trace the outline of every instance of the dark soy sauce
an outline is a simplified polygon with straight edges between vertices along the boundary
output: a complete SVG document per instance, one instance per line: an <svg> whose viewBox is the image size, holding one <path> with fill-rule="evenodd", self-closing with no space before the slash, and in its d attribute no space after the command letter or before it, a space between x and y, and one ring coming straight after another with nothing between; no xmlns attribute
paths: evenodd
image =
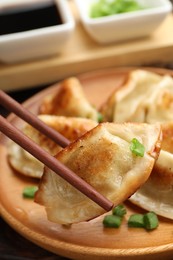
<svg viewBox="0 0 173 260"><path fill-rule="evenodd" d="M24 6L8 8L3 8L5 9L0 11L0 35L4 35L9 34L26 31L36 29L42 28L46 27L59 25L63 23L58 9L54 2L55 1L52 1L45 4L39 4Z"/></svg>

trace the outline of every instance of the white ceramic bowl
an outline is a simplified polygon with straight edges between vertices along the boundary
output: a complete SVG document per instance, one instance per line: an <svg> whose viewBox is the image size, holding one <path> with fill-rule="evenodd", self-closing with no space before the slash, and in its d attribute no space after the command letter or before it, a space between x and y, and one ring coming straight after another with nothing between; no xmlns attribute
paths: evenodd
<svg viewBox="0 0 173 260"><path fill-rule="evenodd" d="M0 35L0 61L4 62L11 63L41 58L57 54L62 51L65 44L68 40L74 30L75 24L74 20L66 0L55 0L55 3L58 9L63 22L62 24L35 29L15 33L11 33L3 35ZM12 1L16 3L21 4L22 1L26 4L25 0L1 0L0 3L0 13L2 10L3 4L11 4ZM36 2L36 0L28 0L31 4L31 1ZM50 0L41 0L47 2Z"/></svg>
<svg viewBox="0 0 173 260"><path fill-rule="evenodd" d="M97 1L93 0L75 0L83 26L91 37L96 41L103 44L125 40L150 35L163 21L168 14L172 11L172 6L169 0L137 0L143 7L147 6L148 8L137 11L126 13L112 15L104 17L96 18L90 18L89 16L91 4Z"/></svg>

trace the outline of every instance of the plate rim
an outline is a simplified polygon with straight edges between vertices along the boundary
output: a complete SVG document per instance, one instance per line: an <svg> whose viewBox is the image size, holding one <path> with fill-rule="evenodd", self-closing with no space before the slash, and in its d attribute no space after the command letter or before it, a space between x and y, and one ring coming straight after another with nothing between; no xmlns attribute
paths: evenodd
<svg viewBox="0 0 173 260"><path fill-rule="evenodd" d="M109 255L109 257L119 257L120 255L124 257L128 257L147 256L147 255L154 256L158 256L156 254L173 252L173 242L171 243L158 246L144 247L123 249L115 248L107 248L99 247L84 246L77 244L67 242L52 238L39 233L38 231L32 230L21 222L8 212L9 211L4 208L0 200L0 212L1 216L16 232L20 234L27 239L31 241L39 246L57 254L57 250L59 249L60 255L64 256L69 257L68 253L69 251L71 256L72 254L78 254L85 251L85 256L91 256L91 252L94 257L105 257ZM165 74L166 72L170 75L173 75L173 70L161 68L145 67L124 67L122 68L110 68L92 71L76 75L80 79L84 79L89 76L93 76L98 75L102 73L107 73L115 71L115 73L123 73L123 74L135 69L140 69L151 70L156 72L160 74ZM31 104L31 99L34 104L34 101L40 93L44 96L46 92L51 90L57 87L58 82L40 91L21 104L27 106L28 103ZM11 120L16 116L10 113L7 120ZM56 245L56 250L50 245ZM68 247L68 252L67 251L65 255L64 253ZM26 235L26 229L28 234L30 235ZM50 241L49 244L45 240ZM1 140L1 133L0 138ZM46 240L43 239L46 238Z"/></svg>
<svg viewBox="0 0 173 260"><path fill-rule="evenodd" d="M173 242L171 243L159 246L150 247L125 249L103 248L92 247L79 245L59 240L60 239L55 239L48 237L45 236L41 234L40 233L30 229L25 225L15 218L0 204L0 211L2 214L2 216L7 223L19 233L24 237L29 240L36 243L39 247L40 245L40 238L45 238L47 239L42 241L41 242L45 249L49 250L50 246L50 244L44 243L45 240L50 241L52 246L54 244L61 244L61 246L56 247L61 250L63 246L63 251L65 251L68 247L68 251L72 253L81 253L81 251L87 253L92 250L92 254L94 253L101 257L107 256L109 254L110 257L117 257L121 255L122 256L129 256L127 257L136 256L142 256L153 255L162 253L171 251L172 253L173 249ZM29 236L26 235L26 230L29 231ZM70 250L69 245L72 247L72 251ZM16 227L20 227L22 229L17 229ZM55 251L51 250L53 252L57 252ZM90 254L87 255L90 256ZM147 250L147 255L146 253Z"/></svg>

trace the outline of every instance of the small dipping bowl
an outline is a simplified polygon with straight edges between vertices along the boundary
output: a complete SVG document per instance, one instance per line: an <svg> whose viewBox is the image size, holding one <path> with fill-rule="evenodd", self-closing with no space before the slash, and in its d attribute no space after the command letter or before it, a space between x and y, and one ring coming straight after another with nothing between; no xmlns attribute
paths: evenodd
<svg viewBox="0 0 173 260"><path fill-rule="evenodd" d="M147 36L154 32L160 25L164 20L168 14L172 12L172 6L169 0L135 0L141 5L142 9L136 11L126 12L127 13L114 14L107 16L95 18L90 18L90 13L91 7L93 3L97 2L97 0L75 0L76 5L78 10L81 21L87 33L97 42L101 44L105 44L137 38Z"/></svg>
<svg viewBox="0 0 173 260"><path fill-rule="evenodd" d="M60 53L73 32L75 25L74 20L67 2L66 0L1 0L0 3L0 62L12 63L17 62L48 57Z"/></svg>

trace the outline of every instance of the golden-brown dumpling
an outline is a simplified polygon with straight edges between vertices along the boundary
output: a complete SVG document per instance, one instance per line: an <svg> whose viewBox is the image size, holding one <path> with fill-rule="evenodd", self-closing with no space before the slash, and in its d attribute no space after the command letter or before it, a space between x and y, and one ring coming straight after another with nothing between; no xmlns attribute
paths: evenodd
<svg viewBox="0 0 173 260"><path fill-rule="evenodd" d="M104 105L101 110L104 117L104 120L116 122L143 122L148 123L165 122L173 120L173 79L168 75L161 76L155 73L143 70L135 70L130 72L127 80L125 84L120 88L113 93L109 99Z"/></svg>
<svg viewBox="0 0 173 260"><path fill-rule="evenodd" d="M97 125L95 121L83 118L67 117L60 116L44 115L40 115L39 118L46 124L64 136L71 141L73 141L80 137L83 134ZM24 175L37 178L40 178L43 173L43 164L38 160L14 142L9 143L8 155L9 161L12 167L16 170ZM23 129L23 132L41 147L52 155L54 155L62 149L61 147L44 135L42 134L30 125L26 124Z"/></svg>
<svg viewBox="0 0 173 260"><path fill-rule="evenodd" d="M72 77L62 81L60 87L58 90L56 94L51 95L44 99L40 107L40 113L43 114L50 114L57 115L61 116L61 115L69 117L81 117L88 118L93 120L98 121L98 113L96 109L90 104L85 95L81 85L78 79L74 77Z"/></svg>
<svg viewBox="0 0 173 260"><path fill-rule="evenodd" d="M155 160L158 156L160 148L161 129L159 125L136 124L128 123L122 124L106 123L102 123L86 133L80 138L65 148L54 157L64 164L98 191L117 205L119 203L123 201L133 194L148 178L152 170ZM35 201L40 204L45 206L48 219L51 221L63 224L68 224L88 220L104 213L103 209L84 195L78 191L63 179L46 167L44 173L41 179L40 185L35 197ZM130 143L133 138L137 138L145 147L145 152L143 157L139 157L133 154L130 149Z"/></svg>
<svg viewBox="0 0 173 260"><path fill-rule="evenodd" d="M130 198L130 201L146 209L146 210L155 211L159 215L172 219L173 219L173 122L168 123L164 123L162 127L163 136L162 147L160 154L151 174L149 178L145 184Z"/></svg>

